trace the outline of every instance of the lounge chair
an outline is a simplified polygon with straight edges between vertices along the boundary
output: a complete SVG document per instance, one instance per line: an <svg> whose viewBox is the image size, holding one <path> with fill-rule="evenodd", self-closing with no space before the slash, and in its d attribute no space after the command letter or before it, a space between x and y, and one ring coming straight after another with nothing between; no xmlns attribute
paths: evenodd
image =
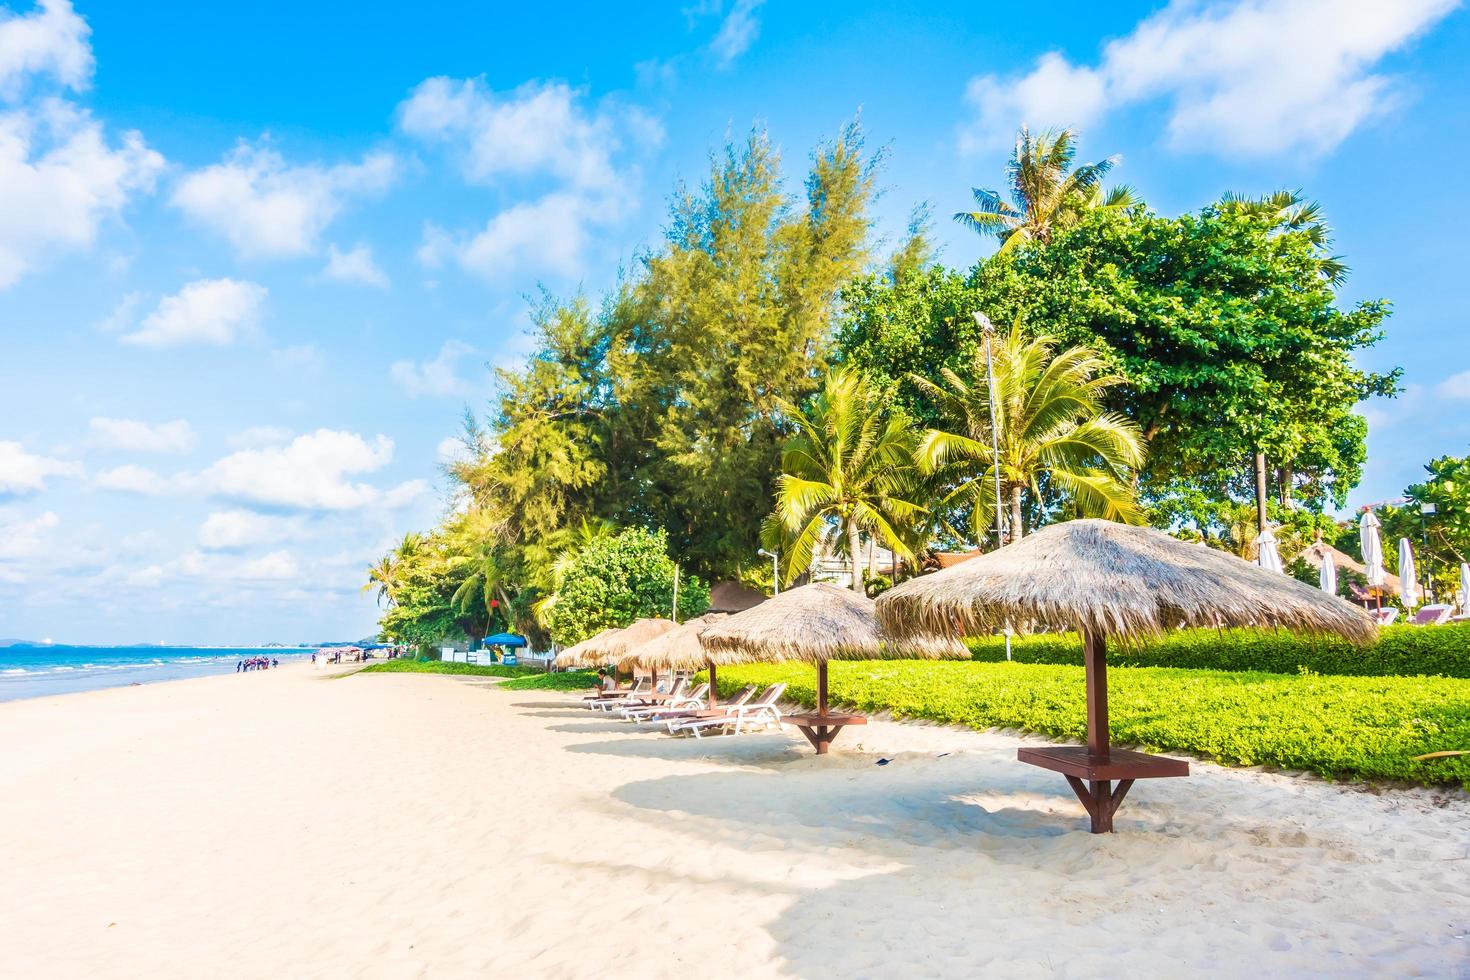
<svg viewBox="0 0 1470 980"><path fill-rule="evenodd" d="M1433 604L1422 607L1410 620L1410 624L1423 626L1428 625L1439 625L1448 621L1453 610L1453 606L1446 604Z"/></svg>
<svg viewBox="0 0 1470 980"><path fill-rule="evenodd" d="M681 678L676 680L660 682L653 692L625 699L621 703L604 706L604 710L610 713L624 714L629 710L648 707L666 702L684 694L688 687L687 681Z"/></svg>
<svg viewBox="0 0 1470 980"><path fill-rule="evenodd" d="M756 700L727 708L723 715L709 718L694 718L670 725L670 733L690 732L700 739L707 729L733 727L733 733L739 735L753 727L779 726L782 714L776 704L786 688L785 682L769 686Z"/></svg>
<svg viewBox="0 0 1470 980"><path fill-rule="evenodd" d="M756 690L755 685L747 685L731 700L712 709L704 703L695 704L678 710L659 711L651 715L646 720L666 725L670 734L674 733L673 729L676 724L689 720L702 713L713 710L723 712L731 708L744 705L753 697Z"/></svg>
<svg viewBox="0 0 1470 980"><path fill-rule="evenodd" d="M645 720L650 716L658 713L702 706L708 692L709 684L701 684L691 692L687 688L687 681L681 681L682 689L677 688L667 700L622 708L617 712L626 720L637 721Z"/></svg>
<svg viewBox="0 0 1470 980"><path fill-rule="evenodd" d="M1377 625L1382 626L1386 626L1390 625L1396 621L1399 615L1400 610L1395 607L1388 607L1376 611L1373 615Z"/></svg>
<svg viewBox="0 0 1470 980"><path fill-rule="evenodd" d="M646 678L639 678L631 688L603 692L584 698L583 707L592 708L597 708L609 703L621 704L625 699L649 692L649 686Z"/></svg>

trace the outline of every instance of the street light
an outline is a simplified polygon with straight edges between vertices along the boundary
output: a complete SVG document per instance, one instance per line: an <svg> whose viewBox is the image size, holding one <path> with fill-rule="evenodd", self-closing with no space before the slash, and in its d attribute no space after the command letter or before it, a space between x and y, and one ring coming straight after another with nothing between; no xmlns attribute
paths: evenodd
<svg viewBox="0 0 1470 980"><path fill-rule="evenodd" d="M987 387L992 433L993 464L995 481L995 523L997 548L1005 544L1005 533L1001 494L1000 463L998 447L998 426L994 387L995 383L992 359L992 344L995 332L994 325L983 312L977 311L972 316L983 334L987 373Z"/></svg>
<svg viewBox="0 0 1470 980"><path fill-rule="evenodd" d="M1421 521L1421 566L1423 570L1423 581L1421 585L1426 602L1433 602L1432 587L1432 575L1430 569L1430 556L1428 547L1426 518L1437 515L1437 507L1435 503L1421 503L1420 509Z"/></svg>
<svg viewBox="0 0 1470 980"><path fill-rule="evenodd" d="M758 555L772 558L773 564L773 595L779 594L779 555L764 549L758 549Z"/></svg>

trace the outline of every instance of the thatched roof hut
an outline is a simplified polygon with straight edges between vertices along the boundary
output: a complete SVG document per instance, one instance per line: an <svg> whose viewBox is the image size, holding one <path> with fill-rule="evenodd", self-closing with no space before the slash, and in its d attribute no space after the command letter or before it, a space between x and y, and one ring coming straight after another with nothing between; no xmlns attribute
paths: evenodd
<svg viewBox="0 0 1470 980"><path fill-rule="evenodd" d="M1156 530L1096 520L1076 520L1044 528L1030 537L957 566L901 584L878 598L877 616L884 629L897 636L952 636L985 632L1020 621L1078 630L1083 635L1087 712L1088 745L1019 748L1019 760L1064 774L1089 814L1093 833L1111 832L1115 812L1136 779L1188 775L1188 762L1110 747L1105 651L1108 638L1135 641L1174 627L1281 627L1300 632L1337 635L1363 645L1376 634L1374 623L1362 610L1307 584L1212 549L1192 545Z"/></svg>
<svg viewBox="0 0 1470 980"><path fill-rule="evenodd" d="M660 618L644 618L636 621L626 628L602 637L594 637L589 643L589 653L594 656L601 655L601 663L614 663L621 660L632 651L655 638L675 628L676 624L671 620Z"/></svg>
<svg viewBox="0 0 1470 980"><path fill-rule="evenodd" d="M708 666L708 656L699 638L701 633L716 623L728 618L726 613L710 613L691 620L665 632L631 651L619 663L620 669L663 671L698 670Z"/></svg>
<svg viewBox="0 0 1470 980"><path fill-rule="evenodd" d="M604 640L612 634L620 632L620 628L607 628L592 636L562 650L555 658L554 665L559 668L591 667L605 664L607 660L597 659L601 654L596 654L593 644Z"/></svg>
<svg viewBox="0 0 1470 980"><path fill-rule="evenodd" d="M1298 632L1339 635L1360 645L1373 639L1374 623L1357 607L1293 578L1259 568L1232 555L1186 543L1160 531L1099 520L1077 520L1049 526L1016 543L951 568L905 582L879 597L876 614L885 631L894 637L974 635L1023 621L1128 642L1183 626L1222 627L1284 627Z"/></svg>
<svg viewBox="0 0 1470 980"><path fill-rule="evenodd" d="M1365 579L1367 574L1366 568L1362 563L1336 548L1321 541L1317 541L1302 551L1299 556L1310 566L1320 570L1325 556L1330 555L1336 568L1340 570L1346 569ZM1385 581L1380 587L1383 592L1395 595L1400 594L1401 590L1398 580L1393 577L1385 577Z"/></svg>
<svg viewBox="0 0 1470 980"><path fill-rule="evenodd" d="M765 601L767 597L761 592L734 581L725 581L714 584L710 590L709 613L737 613L753 607Z"/></svg>

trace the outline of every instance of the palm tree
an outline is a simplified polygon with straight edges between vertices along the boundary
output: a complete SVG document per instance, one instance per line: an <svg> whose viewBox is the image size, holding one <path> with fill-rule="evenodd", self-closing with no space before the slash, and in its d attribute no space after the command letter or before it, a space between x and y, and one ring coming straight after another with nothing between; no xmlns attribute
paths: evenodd
<svg viewBox="0 0 1470 980"><path fill-rule="evenodd" d="M406 564L418 555L423 545L423 536L410 531L396 548L383 556L368 569L368 581L362 588L365 592L377 589L377 600L381 606L386 598L388 606L394 605L397 592Z"/></svg>
<svg viewBox="0 0 1470 980"><path fill-rule="evenodd" d="M1045 506L1053 494L1064 496L1075 514L1133 523L1142 522L1131 475L1142 465L1146 452L1141 433L1134 422L1102 409L1103 395L1123 380L1111 373L1098 353L1082 345L1056 353L1053 337L1025 338L1018 323L994 349L995 398L1002 500L1010 510L1011 541L1023 536L1023 494L1030 492L1034 504ZM977 523L995 507L995 454L992 449L990 397L984 355L977 355L969 380L946 368L941 370L943 385L912 375L914 382L932 399L949 422L946 430L931 429L922 436L916 455L923 472L945 474L952 490L938 505L947 508L967 499L974 505Z"/></svg>
<svg viewBox="0 0 1470 980"><path fill-rule="evenodd" d="M1012 202L1007 202L995 190L972 188L977 210L957 212L954 219L979 233L996 235L1001 241L1000 254L1006 254L1025 241L1049 242L1053 232L1075 223L1082 214L1093 209L1128 210L1141 204L1131 187L1119 186L1104 192L1100 184L1119 159L1115 157L1073 168L1075 153L1075 134L1069 130L1048 130L1035 135L1022 126L1007 170Z"/></svg>
<svg viewBox="0 0 1470 980"><path fill-rule="evenodd" d="M798 430L785 444L776 495L776 508L763 529L766 544L779 547L786 560L787 580L810 566L815 549L832 524L845 536L853 590L863 590L860 550L860 536L866 532L902 558L913 557L899 529L924 509L900 496L902 472L913 464L913 433L901 416L885 414L869 384L851 367L831 371L822 390L804 410L782 401L779 406Z"/></svg>
<svg viewBox="0 0 1470 980"><path fill-rule="evenodd" d="M595 542L615 536L618 532L617 525L605 519L596 517L589 518L583 517L576 526L560 529L549 536L543 552L538 556L543 559L541 568L534 577L534 583L543 594L532 606L532 612L537 622L544 627L549 627L551 612L557 601L562 584L578 553Z"/></svg>
<svg viewBox="0 0 1470 980"><path fill-rule="evenodd" d="M1281 190L1256 198L1227 191L1215 206L1219 211L1257 215L1272 219L1278 233L1302 233L1319 254L1319 270L1324 278L1333 285L1342 285L1350 271L1340 257L1328 253L1332 243L1331 230L1327 224L1319 203L1305 200L1299 191Z"/></svg>

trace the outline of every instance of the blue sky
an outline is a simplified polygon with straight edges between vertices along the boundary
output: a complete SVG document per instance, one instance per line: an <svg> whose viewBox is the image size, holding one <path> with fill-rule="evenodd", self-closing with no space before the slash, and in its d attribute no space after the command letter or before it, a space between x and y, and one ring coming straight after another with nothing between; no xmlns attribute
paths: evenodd
<svg viewBox="0 0 1470 980"><path fill-rule="evenodd" d="M408 530L431 525L447 502L437 467L465 404L482 407L491 393L488 367L523 357L528 293L602 290L639 248L656 241L673 181L701 178L711 148L764 123L798 175L810 149L859 113L872 146L888 146L878 232L896 239L912 206L927 200L941 217L966 205L970 186L998 184L1017 124L1078 126L1086 159L1121 154L1117 175L1165 214L1199 207L1224 192L1300 188L1323 204L1353 272L1344 299L1388 297L1396 304L1386 343L1363 359L1372 368L1404 367L1404 397L1370 407L1370 463L1354 504L1395 497L1430 457L1470 449L1470 348L1464 324L1461 230L1470 224L1470 192L1448 174L1468 148L1470 20L1453 0L1278 0L1050 5L1042 18L1027 4L706 1L680 5L563 4L554 19L531 5L134 4L0 3L0 635L82 642L239 642L363 636L373 628L373 600L359 591L364 564ZM968 266L992 246L941 219L945 261Z"/></svg>

